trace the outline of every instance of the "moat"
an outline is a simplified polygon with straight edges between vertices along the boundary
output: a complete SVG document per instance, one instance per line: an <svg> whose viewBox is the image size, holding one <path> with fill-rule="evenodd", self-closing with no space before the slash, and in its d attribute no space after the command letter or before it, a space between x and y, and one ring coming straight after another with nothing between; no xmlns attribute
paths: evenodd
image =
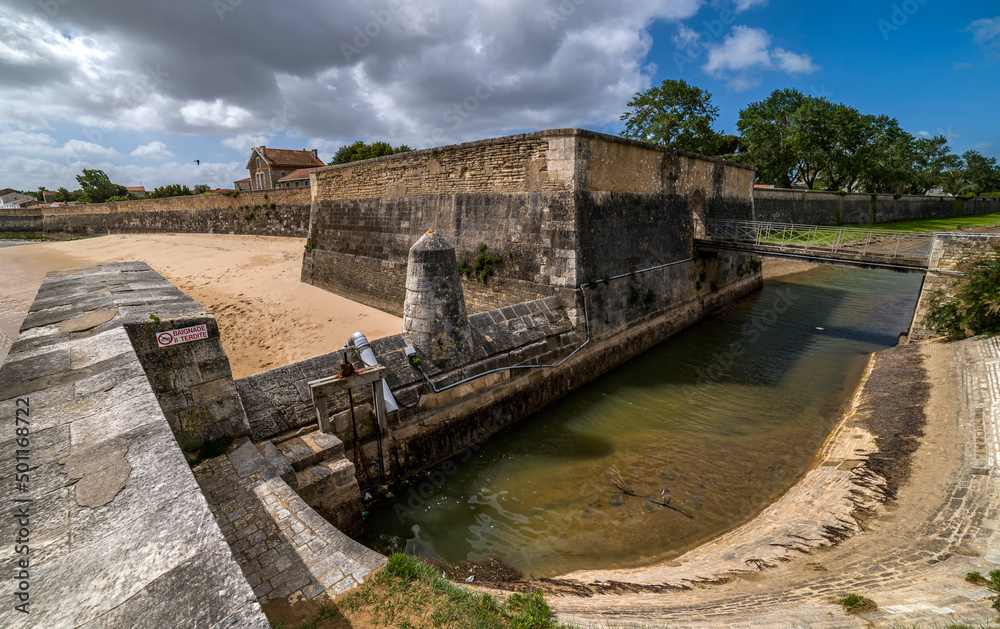
<svg viewBox="0 0 1000 629"><path fill-rule="evenodd" d="M673 557L753 516L788 488L808 468L857 385L869 354L894 345L909 325L921 280L919 276L828 267L819 268L767 282L764 289L662 344L434 470L397 494L397 501L372 508L364 541L381 548L401 548L454 561L479 561L496 554L529 577L553 576L577 569L633 566ZM615 467L640 497L624 496L609 480L606 472ZM653 503L668 498L692 517Z"/></svg>

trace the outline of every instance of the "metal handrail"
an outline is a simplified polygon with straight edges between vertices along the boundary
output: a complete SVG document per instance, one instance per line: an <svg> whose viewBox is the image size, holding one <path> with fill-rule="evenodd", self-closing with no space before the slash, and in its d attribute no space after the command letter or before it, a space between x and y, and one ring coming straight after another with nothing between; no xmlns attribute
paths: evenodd
<svg viewBox="0 0 1000 629"><path fill-rule="evenodd" d="M846 227L830 227L777 222L765 222L716 219L706 222L707 238L711 240L745 243L799 252L832 253L858 253L863 256L870 254L891 259L928 260L930 255L930 244L934 236L932 232L912 232Z"/></svg>

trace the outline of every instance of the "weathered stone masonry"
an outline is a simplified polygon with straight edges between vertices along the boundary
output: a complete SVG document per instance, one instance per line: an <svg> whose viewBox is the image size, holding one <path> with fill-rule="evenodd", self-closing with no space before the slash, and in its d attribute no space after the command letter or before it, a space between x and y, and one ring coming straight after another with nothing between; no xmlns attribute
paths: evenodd
<svg viewBox="0 0 1000 629"><path fill-rule="evenodd" d="M409 248L430 227L455 247L458 260L474 267L480 254L501 259L493 264L494 274L486 284L466 277L462 286L470 313L554 295L594 279L691 257L691 205L695 195L704 200L704 218L751 218L754 170L743 166L582 130L570 129L539 132L443 147L318 169L312 175L313 204L308 249L304 256L302 280L391 313L401 313L405 290L406 261Z"/></svg>

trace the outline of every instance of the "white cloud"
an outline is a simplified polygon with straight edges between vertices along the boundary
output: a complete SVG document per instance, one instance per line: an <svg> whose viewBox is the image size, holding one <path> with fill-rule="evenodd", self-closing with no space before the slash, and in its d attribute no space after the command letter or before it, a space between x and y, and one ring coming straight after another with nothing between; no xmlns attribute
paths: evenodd
<svg viewBox="0 0 1000 629"><path fill-rule="evenodd" d="M212 102L200 101L191 101L180 109L179 114L184 123L193 127L206 127L210 128L219 127L230 129L236 129L249 122L252 116L249 111L239 106L225 103L222 99L217 99Z"/></svg>
<svg viewBox="0 0 1000 629"><path fill-rule="evenodd" d="M780 48L776 48L773 54L777 61L777 67L788 74L806 74L814 72L819 69L812 61L811 57L806 54L800 55Z"/></svg>
<svg viewBox="0 0 1000 629"><path fill-rule="evenodd" d="M119 154L115 149L98 144L74 139L66 142L60 150L63 155L68 157L82 160L85 159L110 159L118 156Z"/></svg>
<svg viewBox="0 0 1000 629"><path fill-rule="evenodd" d="M698 32L683 24L679 26L677 34L674 36L673 40L676 46L680 50L684 50L693 43L697 42L700 36Z"/></svg>
<svg viewBox="0 0 1000 629"><path fill-rule="evenodd" d="M708 61L702 69L709 74L719 77L726 71L735 70L739 71L772 67L769 50L771 35L762 29L743 26L736 26L730 35L726 36L721 45L713 46L710 51Z"/></svg>
<svg viewBox="0 0 1000 629"><path fill-rule="evenodd" d="M756 7L764 7L768 5L768 0L735 0L735 5L734 9L736 13L741 13Z"/></svg>
<svg viewBox="0 0 1000 629"><path fill-rule="evenodd" d="M985 18L977 20L971 23L965 30L972 33L974 41L980 46L985 49L1000 49L1000 16L993 18Z"/></svg>
<svg viewBox="0 0 1000 629"><path fill-rule="evenodd" d="M167 159L174 156L166 147L166 144L160 141L153 141L145 145L140 145L130 153L130 156L135 157L158 160Z"/></svg>
<svg viewBox="0 0 1000 629"><path fill-rule="evenodd" d="M791 75L806 74L814 72L819 69L808 54L797 54L781 48L771 48L772 36L763 29L737 25L721 44L708 45L708 59L702 70L718 79L727 79L729 88L734 91L743 91L758 86L762 80L762 72L778 70Z"/></svg>
<svg viewBox="0 0 1000 629"><path fill-rule="evenodd" d="M222 140L221 142L222 146L241 152L248 152L251 148L261 146L266 146L270 140L267 136L244 133Z"/></svg>

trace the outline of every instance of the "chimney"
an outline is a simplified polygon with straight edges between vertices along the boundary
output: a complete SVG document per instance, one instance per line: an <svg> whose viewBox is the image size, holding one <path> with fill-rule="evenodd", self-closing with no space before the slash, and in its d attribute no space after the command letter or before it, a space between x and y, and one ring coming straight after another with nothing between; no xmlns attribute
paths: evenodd
<svg viewBox="0 0 1000 629"><path fill-rule="evenodd" d="M311 152L314 158L317 159L318 159L318 149L313 149Z"/></svg>

